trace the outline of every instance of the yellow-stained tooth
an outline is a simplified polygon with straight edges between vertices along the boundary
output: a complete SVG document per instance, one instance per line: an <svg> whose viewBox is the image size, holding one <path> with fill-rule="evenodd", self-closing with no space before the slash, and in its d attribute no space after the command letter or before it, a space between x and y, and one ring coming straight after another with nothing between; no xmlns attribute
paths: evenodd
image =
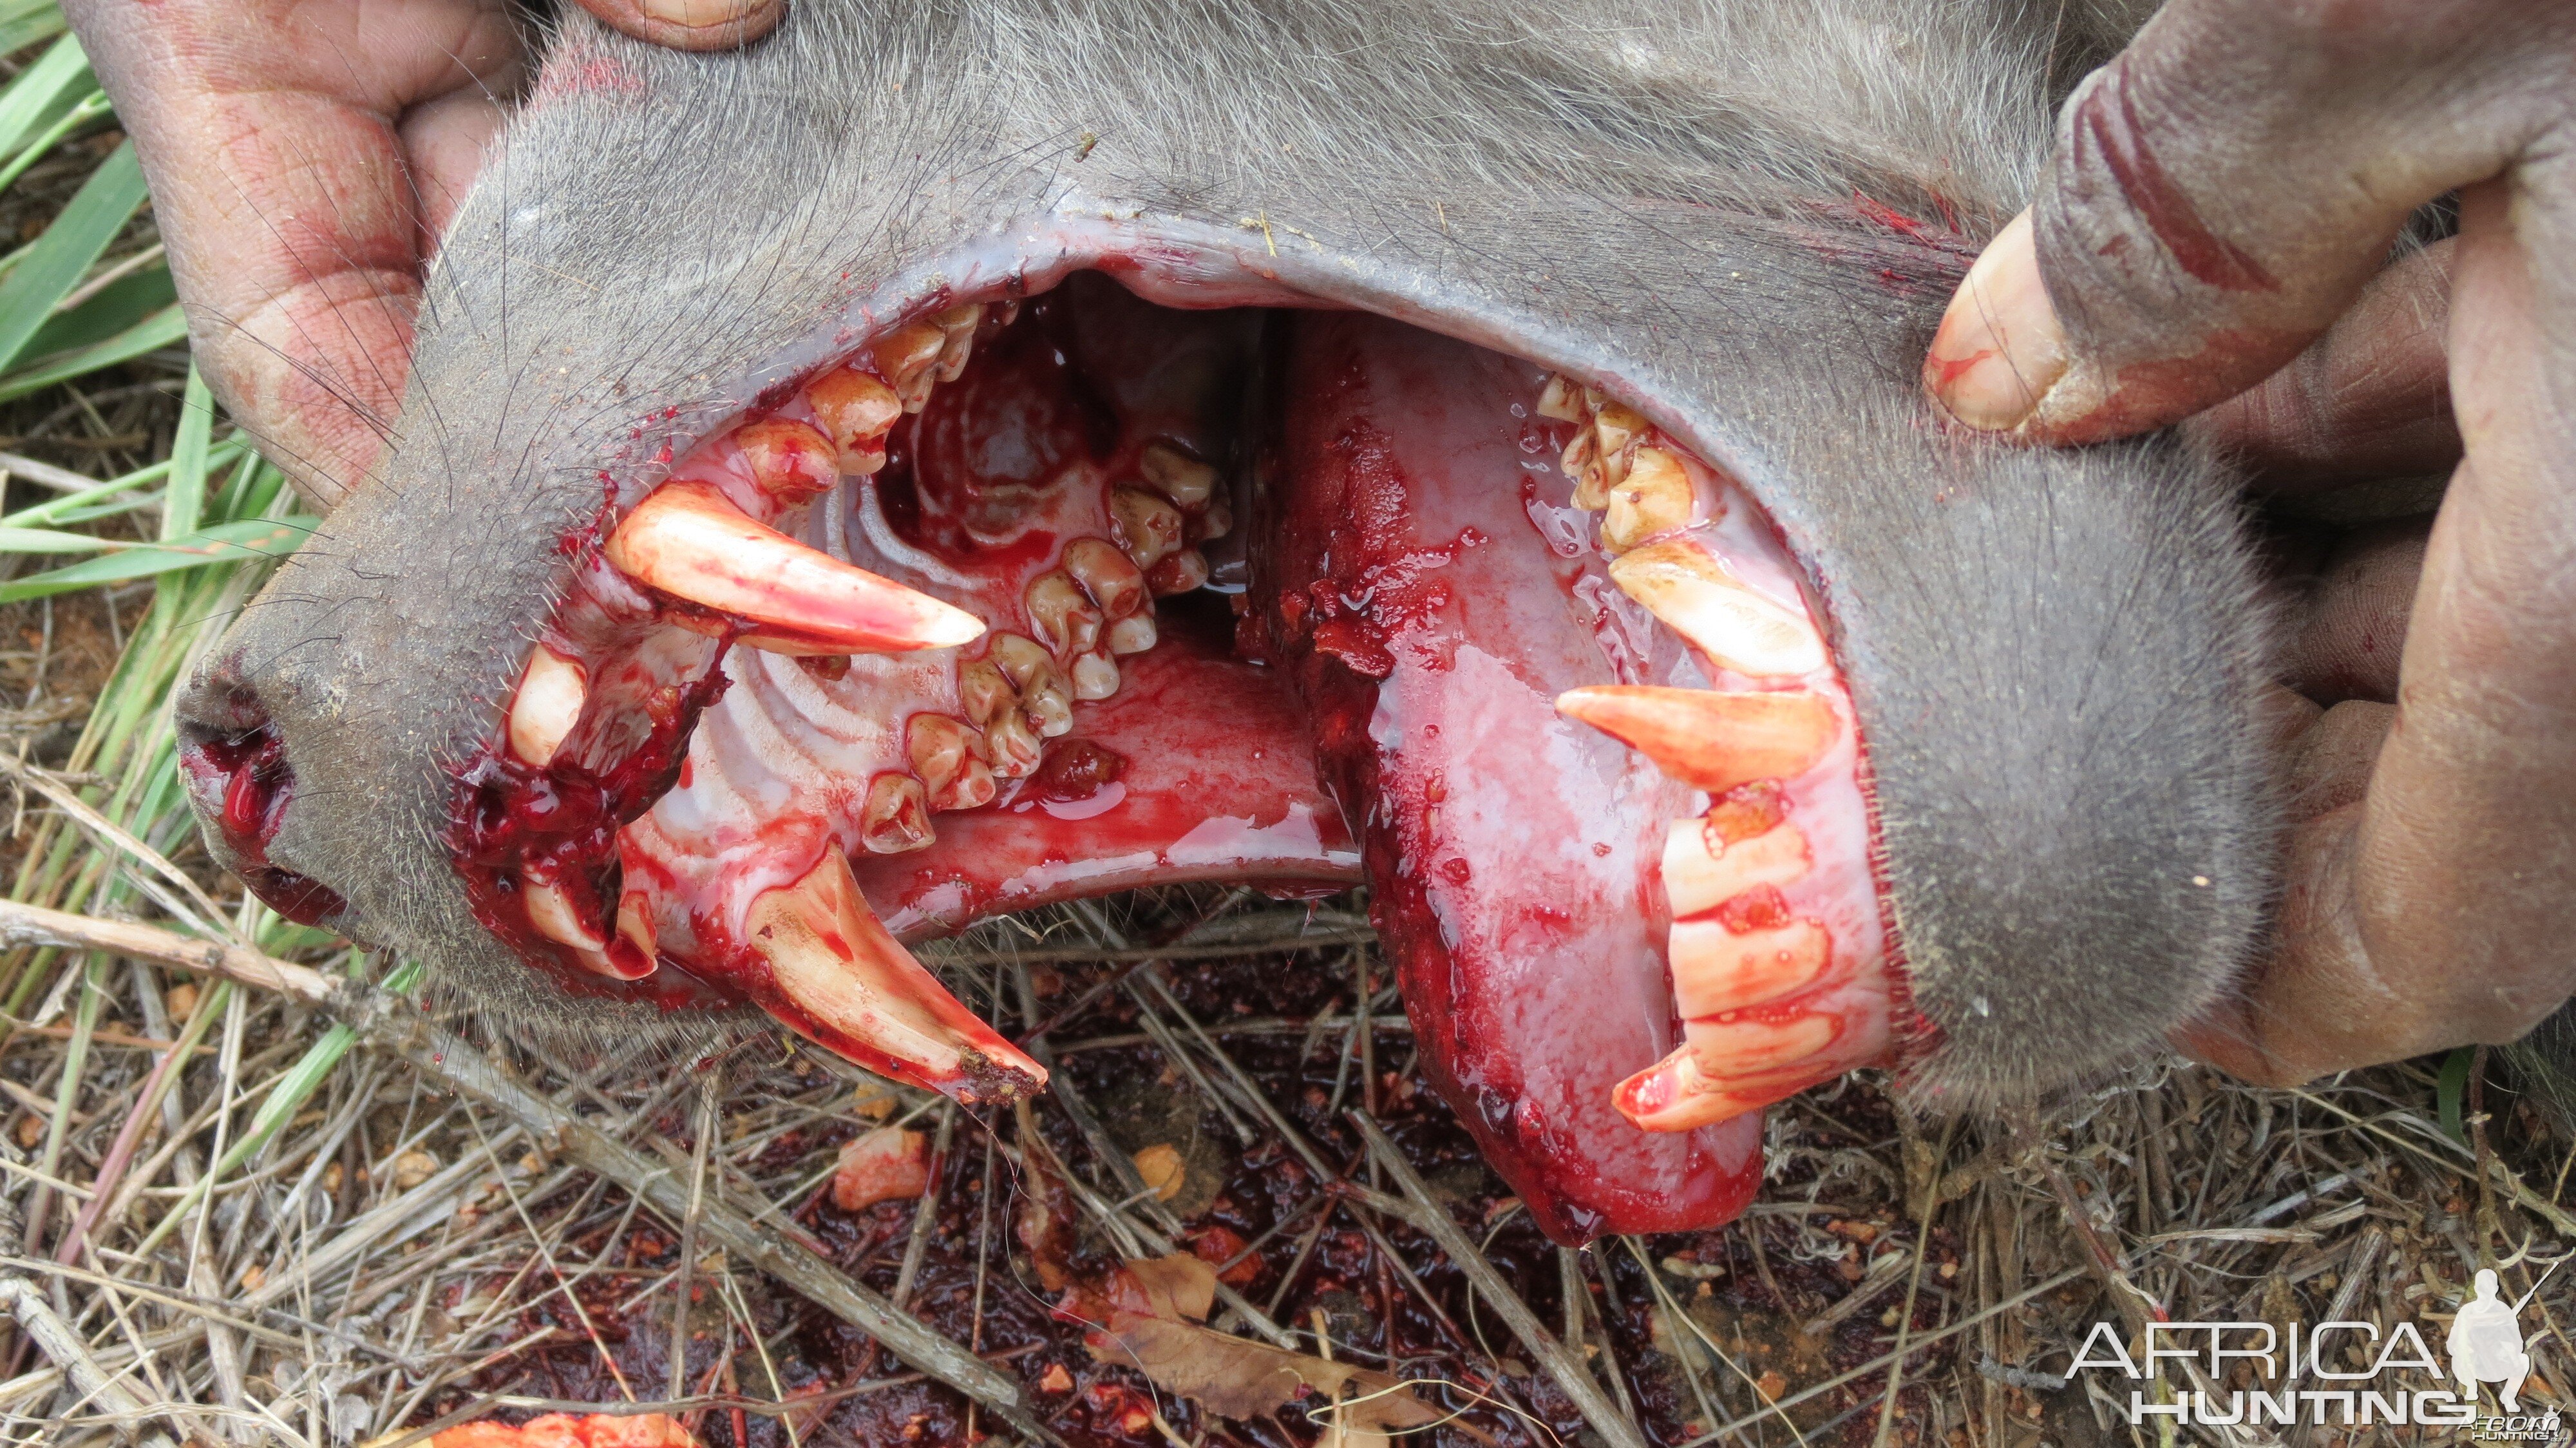
<svg viewBox="0 0 2576 1448"><path fill-rule="evenodd" d="M540 642L533 647L512 703L506 728L511 752L525 763L541 767L548 764L578 722L586 704L587 674L582 665Z"/></svg>
<svg viewBox="0 0 2576 1448"><path fill-rule="evenodd" d="M1684 920L1673 924L1667 946L1677 1004L1684 1017L1698 1018L1766 1003L1801 990L1821 977L1831 958L1831 937L1821 925L1804 919L1739 933L1714 920Z"/></svg>
<svg viewBox="0 0 2576 1448"><path fill-rule="evenodd" d="M1158 493L1143 488L1120 487L1113 490L1109 505L1120 543L1138 569L1149 570L1182 545L1187 520L1178 508Z"/></svg>
<svg viewBox="0 0 2576 1448"><path fill-rule="evenodd" d="M676 480L659 487L622 521L604 548L609 563L639 582L712 611L752 621L755 627L745 642L794 653L899 652L964 644L982 635L985 627L973 615L829 556L752 519L708 484Z"/></svg>
<svg viewBox="0 0 2576 1448"><path fill-rule="evenodd" d="M1807 839L1795 825L1784 822L1759 835L1724 846L1704 818L1694 817L1672 822L1662 858L1662 877L1674 917L1697 915L1756 887L1788 885L1805 876L1812 864Z"/></svg>
<svg viewBox="0 0 2576 1448"><path fill-rule="evenodd" d="M1551 374L1545 384L1535 409L1539 416L1553 420L1573 422L1583 420L1585 408L1579 387L1562 374Z"/></svg>
<svg viewBox="0 0 2576 1448"><path fill-rule="evenodd" d="M1156 442L1143 449L1138 461L1138 471L1168 499L1185 510L1195 510L1206 504L1214 491L1218 473L1212 466L1184 454L1167 444Z"/></svg>
<svg viewBox="0 0 2576 1448"><path fill-rule="evenodd" d="M1613 552L1626 552L1654 536L1688 526L1694 511L1694 486L1678 459L1660 448L1640 447L1633 452L1625 479L1608 490L1607 510L1602 526L1602 542Z"/></svg>
<svg viewBox="0 0 2576 1448"><path fill-rule="evenodd" d="M1109 627L1105 637L1111 654L1123 656L1138 654L1151 650L1158 641L1158 629L1153 612L1143 611L1114 621Z"/></svg>
<svg viewBox="0 0 2576 1448"><path fill-rule="evenodd" d="M935 838L929 815L929 801L922 781L908 773L889 771L874 777L862 808L860 828L861 843L874 854L902 853L929 846Z"/></svg>
<svg viewBox="0 0 2576 1448"><path fill-rule="evenodd" d="M1063 569L1079 582L1105 618L1115 621L1137 612L1149 601L1144 574L1117 545L1101 538L1081 538L1067 545L1063 557Z"/></svg>
<svg viewBox="0 0 2576 1448"><path fill-rule="evenodd" d="M1625 593L1726 668L1757 677L1794 677L1820 669L1828 659L1823 641L1802 610L1793 610L1747 586L1692 538L1678 538L1651 543L1624 554L1609 564L1611 578Z"/></svg>
<svg viewBox="0 0 2576 1448"><path fill-rule="evenodd" d="M1651 686L1609 685L1573 689L1558 697L1557 708L1566 715L1609 734L1648 756L1667 776L1714 794L1757 779L1789 779L1820 762L1841 728L1831 706L1821 696L1804 691L1724 692Z"/></svg>
<svg viewBox="0 0 2576 1448"><path fill-rule="evenodd" d="M885 465L885 437L903 410L895 393L878 379L844 366L831 370L808 387L807 400L823 430L831 436L838 450L839 471L852 475L870 475Z"/></svg>

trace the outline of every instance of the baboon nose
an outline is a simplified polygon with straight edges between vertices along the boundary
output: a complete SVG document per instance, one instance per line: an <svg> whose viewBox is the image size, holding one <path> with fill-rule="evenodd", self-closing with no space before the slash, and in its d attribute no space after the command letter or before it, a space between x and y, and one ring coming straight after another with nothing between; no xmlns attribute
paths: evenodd
<svg viewBox="0 0 2576 1448"><path fill-rule="evenodd" d="M271 713L254 685L229 663L209 667L182 695L174 707L181 770L193 807L209 828L210 841L221 862L282 916L306 924L318 924L345 911L341 895L314 879L269 861L269 849L290 808L296 777Z"/></svg>

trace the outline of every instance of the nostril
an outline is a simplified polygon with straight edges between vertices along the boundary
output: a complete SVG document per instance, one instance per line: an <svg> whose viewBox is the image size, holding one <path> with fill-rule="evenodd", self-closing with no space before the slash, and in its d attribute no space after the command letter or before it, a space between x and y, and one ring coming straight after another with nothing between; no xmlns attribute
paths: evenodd
<svg viewBox="0 0 2576 1448"><path fill-rule="evenodd" d="M346 910L338 893L305 875L269 863L268 850L284 820L296 780L279 732L253 687L218 667L191 687L173 710L180 739L179 762L191 799L230 857L228 863L252 891L289 919L312 925Z"/></svg>

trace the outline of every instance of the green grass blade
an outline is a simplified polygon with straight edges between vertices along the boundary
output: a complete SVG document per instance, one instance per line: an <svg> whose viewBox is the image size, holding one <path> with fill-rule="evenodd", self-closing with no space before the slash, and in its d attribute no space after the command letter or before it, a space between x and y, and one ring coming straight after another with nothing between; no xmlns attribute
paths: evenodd
<svg viewBox="0 0 2576 1448"><path fill-rule="evenodd" d="M40 358L96 344L138 325L176 301L175 284L165 265L155 267L115 280L69 311L60 311L46 320L25 346L25 356Z"/></svg>
<svg viewBox="0 0 2576 1448"><path fill-rule="evenodd" d="M0 91L0 155L14 154L63 115L64 111L98 88L78 39L65 35ZM6 27L6 18L0 16L0 27Z"/></svg>
<svg viewBox="0 0 2576 1448"><path fill-rule="evenodd" d="M69 295L145 199L145 182L130 140L99 165L35 244L29 255L0 282L0 370L11 366L60 301Z"/></svg>
<svg viewBox="0 0 2576 1448"><path fill-rule="evenodd" d="M277 560L294 551L319 520L299 517L276 520L249 519L218 524L169 542L125 545L110 554L0 585L0 604L45 596L106 583L115 583L219 564ZM106 540L45 530L11 530L33 535L78 538L94 549L113 545Z"/></svg>
<svg viewBox="0 0 2576 1448"><path fill-rule="evenodd" d="M60 34L67 26L55 0L0 0L0 54L12 53L49 37Z"/></svg>
<svg viewBox="0 0 2576 1448"><path fill-rule="evenodd" d="M165 541L183 538L198 532L206 492L209 445L214 406L201 370L191 363L172 445L170 478L163 509L161 536Z"/></svg>
<svg viewBox="0 0 2576 1448"><path fill-rule="evenodd" d="M39 359L26 370L0 379L0 401L14 399L152 352L184 343L187 338L187 321L181 307L175 303L114 337L60 357Z"/></svg>

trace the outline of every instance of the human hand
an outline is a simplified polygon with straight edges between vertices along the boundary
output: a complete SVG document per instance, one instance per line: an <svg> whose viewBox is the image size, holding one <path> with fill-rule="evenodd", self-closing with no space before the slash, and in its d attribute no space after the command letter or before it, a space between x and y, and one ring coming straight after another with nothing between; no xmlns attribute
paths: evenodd
<svg viewBox="0 0 2576 1448"><path fill-rule="evenodd" d="M527 41L505 0L66 0L65 8L140 155L198 359L217 398L316 503L331 506L368 474L401 401L424 265L529 74ZM688 50L738 45L767 33L783 14L785 0L580 0L601 21L645 40Z"/></svg>
<svg viewBox="0 0 2576 1448"><path fill-rule="evenodd" d="M2292 714L2289 773L2297 783L2275 937L2239 996L2192 1032L2187 1047L2242 1077L2279 1083L2462 1043L2517 1038L2576 989L2576 265L2576 7L2511 0L2176 0L2071 100L2036 205L1996 238L1952 302L1925 366L1926 387L1963 424L2036 442L2079 443L2140 432L2226 402L2194 424L2291 485L2449 469L2452 482L2428 539L2389 529L2353 544L2291 627L2293 679L2352 702ZM2413 209L2457 190L2458 236L2381 268Z"/></svg>

